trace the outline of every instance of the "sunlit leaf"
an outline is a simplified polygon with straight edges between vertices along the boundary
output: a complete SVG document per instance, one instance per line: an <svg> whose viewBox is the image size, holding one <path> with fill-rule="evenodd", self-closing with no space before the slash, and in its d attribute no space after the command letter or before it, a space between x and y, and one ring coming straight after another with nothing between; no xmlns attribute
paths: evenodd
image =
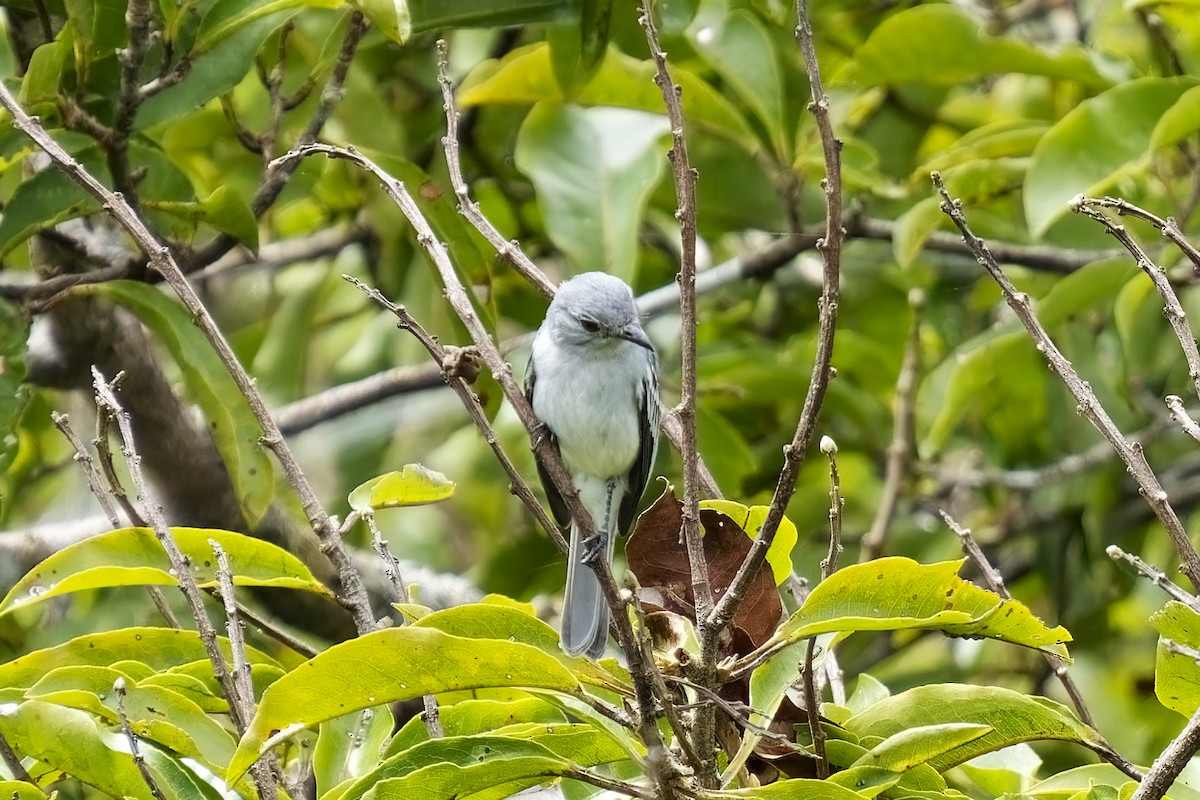
<svg viewBox="0 0 1200 800"><path fill-rule="evenodd" d="M1067 203L1078 194L1093 195L1104 193L1125 175L1145 169L1157 123L1197 82L1194 78L1143 78L1123 83L1081 103L1063 117L1045 134L1035 150L1026 176L1024 196L1025 215L1030 231L1039 237L1068 210Z"/></svg>
<svg viewBox="0 0 1200 800"><path fill-rule="evenodd" d="M128 528L108 532L65 547L44 560L15 584L0 604L0 615L54 597L84 590L115 586L146 585L178 585L178 580L162 546L149 528ZM172 537L190 564L194 580L200 587L217 586L216 561L210 541L215 541L226 551L234 584L245 586L271 586L317 592L333 599L332 593L291 553L263 540L232 532L212 529L171 528Z"/></svg>
<svg viewBox="0 0 1200 800"><path fill-rule="evenodd" d="M431 628L409 627L377 631L331 647L275 682L266 692L227 772L230 777L240 776L266 747L268 738L285 738L307 727L366 707L447 691L472 688L505 687L539 688L570 693L578 692L579 682L555 659L528 645L492 639L476 640L453 636Z"/></svg>
<svg viewBox="0 0 1200 800"><path fill-rule="evenodd" d="M1156 653L1155 676L1155 694L1163 705L1189 718L1200 708L1200 665L1192 658L1185 654L1171 652L1163 640L1171 640L1184 647L1200 648L1200 614L1182 603L1173 600L1151 616L1150 622L1159 633L1160 637Z"/></svg>
<svg viewBox="0 0 1200 800"><path fill-rule="evenodd" d="M1044 740L1057 740L1077 743L1095 750L1103 750L1106 745L1098 734L1079 721L1066 707L1044 698L1032 697L999 687L971 686L956 684L937 684L918 687L888 698L853 716L843 726L854 735L888 737L920 726L939 726L955 723L990 727L991 731L933 757L927 762L936 769L942 771L981 754L1021 742Z"/></svg>
<svg viewBox="0 0 1200 800"><path fill-rule="evenodd" d="M313 755L313 770L318 796L325 795L327 791L345 781L357 778L369 772L379 763L382 751L392 733L395 722L387 705L365 709L327 721L321 725ZM413 721L423 724L418 714Z"/></svg>
<svg viewBox="0 0 1200 800"><path fill-rule="evenodd" d="M426 468L418 464L409 464L400 469L374 478L358 486L347 496L350 507L361 512L370 510L421 505L442 501L454 495L455 484L440 473Z"/></svg>

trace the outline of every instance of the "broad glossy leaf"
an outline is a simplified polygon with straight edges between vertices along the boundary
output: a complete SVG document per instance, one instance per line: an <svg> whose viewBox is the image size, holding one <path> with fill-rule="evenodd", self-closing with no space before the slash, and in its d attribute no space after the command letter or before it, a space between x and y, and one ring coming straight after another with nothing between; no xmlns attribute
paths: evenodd
<svg viewBox="0 0 1200 800"><path fill-rule="evenodd" d="M645 202L665 169L665 137L669 129L663 117L625 109L560 106L543 103L535 106L520 129L515 150L516 164L534 183L549 238L562 250L577 271L602 270L633 283L638 257L638 239Z"/></svg>
<svg viewBox="0 0 1200 800"><path fill-rule="evenodd" d="M413 623L415 627L436 629L452 635L472 639L496 639L522 643L532 646L553 658L570 671L581 681L622 691L630 691L627 686L623 686L608 672L584 657L572 657L565 654L559 646L559 633L531 612L510 606L484 602L447 608L427 615Z"/></svg>
<svg viewBox="0 0 1200 800"><path fill-rule="evenodd" d="M69 665L86 665L105 666L124 660L137 660L157 670L168 670L179 664L202 660L207 663L205 651L197 632L167 628L136 627L81 636L62 644L35 651L0 665L0 702L8 702L21 697L25 689L31 686L51 669ZM280 663L253 647L246 646L247 658L252 664L265 664L280 668ZM227 662L231 657L227 639L221 636L218 641Z"/></svg>
<svg viewBox="0 0 1200 800"><path fill-rule="evenodd" d="M466 27L493 28L559 20L570 17L578 12L581 0L404 0L408 6L413 32L423 32L445 28Z"/></svg>
<svg viewBox="0 0 1200 800"><path fill-rule="evenodd" d="M17 427L30 396L29 389L24 384L25 370L25 359L29 330L29 319L15 305L4 299L0 299L0 476L5 475L16 454L19 442ZM4 500L0 500L0 509L5 505ZM8 494L1 490L0 494Z"/></svg>
<svg viewBox="0 0 1200 800"><path fill-rule="evenodd" d="M75 35L76 45L85 59L95 61L125 45L128 40L128 29L125 19L125 3L115 0L66 0L63 4Z"/></svg>
<svg viewBox="0 0 1200 800"><path fill-rule="evenodd" d="M184 79L150 98L140 106L135 122L137 129L144 129L166 122L175 121L212 99L234 88L250 71L255 57L266 38L295 14L299 8L289 7L254 19L226 36L214 39L211 35L208 50L193 49L192 56L195 60ZM259 5L238 0L225 0L228 4L253 9Z"/></svg>
<svg viewBox="0 0 1200 800"><path fill-rule="evenodd" d="M1024 793L1040 800L1066 800L1080 793L1088 791L1094 785L1121 787L1129 782L1129 778L1112 765L1105 764L1092 764L1059 772L1033 785ZM1177 780L1167 791L1167 796L1173 800L1200 800L1200 792L1181 780Z"/></svg>
<svg viewBox="0 0 1200 800"><path fill-rule="evenodd" d="M1091 729L1077 720L1067 707L1046 699L1027 696L1005 688L949 684L921 686L888 698L853 716L844 723L845 729L857 736L875 736L888 737L916 727L962 723L991 727L991 731L930 759L928 763L939 772L979 755L1021 742L1040 740L1057 740L1077 743L1098 751L1104 748L1103 740Z"/></svg>
<svg viewBox="0 0 1200 800"><path fill-rule="evenodd" d="M21 83L17 99L22 107L29 110L43 103L53 103L57 97L63 71L70 53L70 45L64 41L51 41L38 46L33 52Z"/></svg>
<svg viewBox="0 0 1200 800"><path fill-rule="evenodd" d="M455 483L442 474L417 464L407 464L398 471L390 472L367 481L353 490L348 497L349 504L354 510L362 512L370 510L421 505L443 501L454 495Z"/></svg>
<svg viewBox="0 0 1200 800"><path fill-rule="evenodd" d="M449 705L443 705L439 710L439 718L446 736L465 736L489 733L513 724L528 723L550 724L565 722L565 715L553 705L536 697L528 697L508 701L492 700L465 700ZM390 757L429 739L428 730L419 716L414 716L393 736L384 753L384 757Z"/></svg>
<svg viewBox="0 0 1200 800"><path fill-rule="evenodd" d="M1169 652L1162 640L1169 639L1185 647L1200 648L1200 614L1180 602L1172 601L1150 617L1150 622L1159 633L1160 637L1156 653L1155 678L1155 694L1162 705L1190 718L1200 707L1200 664L1186 655Z"/></svg>
<svg viewBox="0 0 1200 800"><path fill-rule="evenodd" d="M0 216L0 255L5 254L42 229L99 209L99 203L58 169L48 168L39 171L19 185L5 206L4 214ZM97 149L89 146L71 154L87 170L103 182L107 182L107 170Z"/></svg>
<svg viewBox="0 0 1200 800"><path fill-rule="evenodd" d="M944 447L957 426L970 408L978 411L980 397L988 397L999 384L1003 384L1007 378L1004 371L996 369L996 364L1007 364L1018 358L1035 354L1034 346L1025 331L1014 329L1010 331L1000 332L970 348L961 348L947 364L950 373L936 417L930 425L926 447L936 451Z"/></svg>
<svg viewBox="0 0 1200 800"><path fill-rule="evenodd" d="M564 771L562 765L543 775L523 771L524 767L515 763L509 764L495 776L475 775L478 754L500 761L551 758L564 765L589 766L623 760L629 755L603 732L584 724L553 723L512 725L489 734L428 740L391 757L340 795L338 800L357 800L361 797L398 797L395 793L404 787L412 787L413 797L455 797L505 783L518 782L521 789ZM421 794L430 791L441 792L453 790L454 794ZM388 786L387 792L371 791L376 786ZM421 776L420 780L410 780L409 776Z"/></svg>
<svg viewBox="0 0 1200 800"><path fill-rule="evenodd" d="M573 694L579 690L578 681L555 659L528 645L500 640L471 640L428 628L409 626L397 629L377 631L331 647L275 682L266 692L227 772L230 777L240 776L266 747L267 740L285 739L307 727L361 709L390 702L461 689L501 687L539 688Z"/></svg>
<svg viewBox="0 0 1200 800"><path fill-rule="evenodd" d="M154 800L131 755L127 755L128 745L123 733L107 730L86 712L38 701L25 701L11 713L0 714L0 731L16 751L33 756L40 761L112 796Z"/></svg>
<svg viewBox="0 0 1200 800"><path fill-rule="evenodd" d="M0 796L14 800L46 800L47 797L43 791L34 785L22 781L10 780L0 780Z"/></svg>
<svg viewBox="0 0 1200 800"><path fill-rule="evenodd" d="M956 748L974 741L991 732L991 726L968 723L944 723L932 725L912 727L890 735L855 762L853 766L876 767L899 773L928 762Z"/></svg>
<svg viewBox="0 0 1200 800"><path fill-rule="evenodd" d="M962 764L958 768L964 773L979 787L992 796L999 796L1007 792L1025 792L1035 781L1043 761L1029 744L1021 743L990 753L982 755Z"/></svg>
<svg viewBox="0 0 1200 800"><path fill-rule="evenodd" d="M840 786L833 782L814 779L796 779L782 780L763 786L729 793L734 797L752 800L862 800L868 796Z"/></svg>
<svg viewBox="0 0 1200 800"><path fill-rule="evenodd" d="M212 49L216 45L252 23L280 12L294 12L304 8L317 8L334 9L343 5L342 0L269 0L265 2L247 3L242 0L218 0L205 16L201 24L193 49L193 53L203 53Z"/></svg>
<svg viewBox="0 0 1200 800"><path fill-rule="evenodd" d="M559 103L567 101L554 78L548 45L540 43L514 50L499 62L484 62L463 81L458 98L460 105L512 103L532 104L544 101ZM663 114L665 110L661 94L653 82L655 67L652 61L637 60L611 46L592 80L569 97L572 103L587 106L611 106ZM672 77L682 88L681 104L687 122L716 131L743 144L751 151L756 150L755 140L747 124L736 109L700 77L677 64L672 66Z"/></svg>
<svg viewBox="0 0 1200 800"><path fill-rule="evenodd" d="M131 281L114 281L77 287L71 290L73 294L104 297L128 309L153 331L166 347L181 370L191 396L204 412L211 433L232 480L241 508L251 528L265 514L274 496L274 467L266 449L260 442L262 429L240 391L208 341L193 322L191 316L177 301L150 285Z"/></svg>
<svg viewBox="0 0 1200 800"><path fill-rule="evenodd" d="M258 223L245 199L228 185L221 185L213 193L199 203L201 219L217 229L232 236L239 242L252 250L257 251L259 244Z"/></svg>
<svg viewBox="0 0 1200 800"><path fill-rule="evenodd" d="M181 755L200 759L211 769L222 769L233 755L236 743L233 737L198 705L183 695L161 686L143 685L113 668L94 666L71 666L52 670L25 693L27 698L78 709L96 716L101 723L112 726L120 724L114 683L119 677L127 682L123 708L134 732L141 737L151 739Z"/></svg>
<svg viewBox="0 0 1200 800"><path fill-rule="evenodd" d="M783 83L774 41L758 16L743 9L730 9L723 3L703 4L689 31L689 38L697 53L753 112L767 132L770 144L779 160L786 163L792 160L792 140L784 122Z"/></svg>
<svg viewBox="0 0 1200 800"><path fill-rule="evenodd" d="M1195 87L1184 92L1176 103L1166 110L1158 120L1151 137L1150 147L1153 151L1176 144L1200 130L1200 87Z"/></svg>
<svg viewBox="0 0 1200 800"><path fill-rule="evenodd" d="M59 550L34 568L15 585L0 604L0 614L54 597L78 591L113 586L146 585L179 585L163 547L149 528L125 528L95 536ZM216 562L210 540L216 541L226 552L234 584L245 586L268 586L314 591L333 599L332 593L292 554L273 544L242 534L214 529L172 528L171 533L180 550L190 562L194 579L200 587L217 586Z"/></svg>
<svg viewBox="0 0 1200 800"><path fill-rule="evenodd" d="M960 578L957 573L964 560L924 565L903 557L890 557L843 568L816 586L802 607L780 627L777 637L794 641L821 633L836 632L936 628L958 636L981 636L1041 649L1065 658L1063 643L1072 639L1063 627L1049 628L1020 603L1003 599Z"/></svg>
<svg viewBox="0 0 1200 800"><path fill-rule="evenodd" d="M791 553L798 539L798 533L796 527L785 515L781 520L766 557L774 575L776 585L781 585L791 573L792 567ZM720 512L732 520L752 539L757 539L770 507L760 505L748 507L737 502L725 500L705 500L700 503L700 508L710 508Z"/></svg>
<svg viewBox="0 0 1200 800"><path fill-rule="evenodd" d="M924 5L896 13L878 25L842 71L834 76L835 82L853 82L863 86L913 84L954 85L995 73L1019 73L1074 80L1093 87L1102 87L1109 84L1097 71L1084 51L1077 47L1066 48L1052 55L1017 39L986 35L978 22L963 11L951 5Z"/></svg>
<svg viewBox="0 0 1200 800"><path fill-rule="evenodd" d="M1198 82L1192 78L1161 78L1151 77L1125 82L1081 103L1061 119L1045 134L1035 150L1026 176L1024 204L1027 223L1034 236L1040 236L1067 211L1067 203L1078 194L1092 195L1103 194L1122 177L1146 168L1157 121Z"/></svg>
<svg viewBox="0 0 1200 800"><path fill-rule="evenodd" d="M328 721L321 725L313 755L313 771L316 783L317 796L321 796L334 787L346 781L360 777L370 771L379 763L383 750L394 727L393 715L387 705L369 708ZM419 714L413 721L422 723Z"/></svg>
<svg viewBox="0 0 1200 800"><path fill-rule="evenodd" d="M1015 120L986 124L968 131L947 148L933 155L924 163L913 171L911 179L926 186L931 171L942 171L974 161L1001 158L1030 157L1036 146L1049 127L1046 122L1026 120Z"/></svg>

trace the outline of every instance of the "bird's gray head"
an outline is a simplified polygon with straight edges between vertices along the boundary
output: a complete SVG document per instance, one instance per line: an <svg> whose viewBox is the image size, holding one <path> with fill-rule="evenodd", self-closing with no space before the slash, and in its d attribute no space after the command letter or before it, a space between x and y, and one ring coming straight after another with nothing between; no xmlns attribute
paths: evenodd
<svg viewBox="0 0 1200 800"><path fill-rule="evenodd" d="M558 289L547 313L546 322L550 325L557 340L565 344L614 346L624 340L648 349L653 349L641 326L631 288L618 278L601 272L590 272L578 275L564 282Z"/></svg>

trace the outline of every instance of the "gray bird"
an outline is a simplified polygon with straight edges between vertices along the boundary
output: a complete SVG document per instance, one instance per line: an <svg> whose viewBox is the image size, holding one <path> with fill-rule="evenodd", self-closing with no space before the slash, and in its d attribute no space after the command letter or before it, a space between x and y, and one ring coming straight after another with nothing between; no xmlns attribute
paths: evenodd
<svg viewBox="0 0 1200 800"><path fill-rule="evenodd" d="M607 640L609 610L598 580L587 562L603 553L611 564L616 537L629 531L650 473L657 448L660 415L656 353L641 326L631 289L620 279L598 271L575 276L560 286L534 339L526 381L526 393L536 414L546 426L602 539L585 547L580 530L571 524L570 549L560 639L563 650L570 655L585 653L596 659L602 654ZM565 526L571 519L562 498L539 463L539 473L556 520Z"/></svg>

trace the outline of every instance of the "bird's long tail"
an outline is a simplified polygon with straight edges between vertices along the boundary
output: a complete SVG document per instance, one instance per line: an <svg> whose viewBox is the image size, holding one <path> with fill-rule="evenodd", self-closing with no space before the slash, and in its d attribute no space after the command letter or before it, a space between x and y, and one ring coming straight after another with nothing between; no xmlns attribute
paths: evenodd
<svg viewBox="0 0 1200 800"><path fill-rule="evenodd" d="M568 655L575 656L586 653L591 659L598 659L603 653L607 640L609 621L609 608L596 574L584 561L588 549L577 526L572 524L561 631L561 647ZM616 537L615 532L609 531L606 535L605 549L603 555L596 553L596 564L602 556L608 564L612 563Z"/></svg>

